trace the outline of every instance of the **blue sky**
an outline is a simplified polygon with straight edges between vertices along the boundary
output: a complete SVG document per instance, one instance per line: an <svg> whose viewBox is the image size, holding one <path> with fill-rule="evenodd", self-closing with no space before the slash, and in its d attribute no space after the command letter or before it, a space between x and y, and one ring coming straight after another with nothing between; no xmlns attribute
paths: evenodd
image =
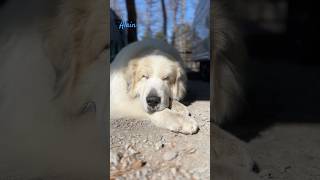
<svg viewBox="0 0 320 180"><path fill-rule="evenodd" d="M162 12L160 0L158 0L154 5L151 16L152 22L151 28L153 33L157 32L162 31ZM143 25L144 19L144 15L146 12L146 7L145 0L137 0L135 1L138 20L137 24L138 26L138 39L140 39L143 34L145 30L145 26ZM186 10L184 19L185 23L192 24L195 10L198 0L185 0L186 2ZM168 29L167 33L169 37L167 38L170 38L172 34L173 22L173 15L172 11L170 7L170 0L165 0L167 12L168 20ZM125 0L114 0L120 10L121 14L117 14L124 20L127 20L127 17ZM177 14L178 19L179 19L181 11L182 10L178 10L178 16ZM114 4L111 0L111 8L114 8Z"/></svg>

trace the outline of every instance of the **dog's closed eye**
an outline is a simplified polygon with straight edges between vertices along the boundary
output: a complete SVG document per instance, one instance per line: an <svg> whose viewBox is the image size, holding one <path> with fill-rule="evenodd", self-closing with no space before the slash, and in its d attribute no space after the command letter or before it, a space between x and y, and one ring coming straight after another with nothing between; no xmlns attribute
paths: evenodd
<svg viewBox="0 0 320 180"><path fill-rule="evenodd" d="M165 76L161 79L165 81L169 80L169 76Z"/></svg>
<svg viewBox="0 0 320 180"><path fill-rule="evenodd" d="M149 76L147 75L142 75L142 77L140 78L145 79L149 79Z"/></svg>

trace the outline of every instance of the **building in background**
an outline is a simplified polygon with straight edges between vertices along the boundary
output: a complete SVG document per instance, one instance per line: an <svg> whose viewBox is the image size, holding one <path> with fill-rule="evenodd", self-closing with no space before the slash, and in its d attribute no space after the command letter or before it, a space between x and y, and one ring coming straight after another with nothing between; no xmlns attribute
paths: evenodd
<svg viewBox="0 0 320 180"><path fill-rule="evenodd" d="M210 23L210 16L209 18L210 10L210 1L208 0L201 0L197 6L196 10L195 11L194 19L192 27L192 51L191 62L188 62L189 68L192 69L197 70L205 80L209 80L210 78Z"/></svg>

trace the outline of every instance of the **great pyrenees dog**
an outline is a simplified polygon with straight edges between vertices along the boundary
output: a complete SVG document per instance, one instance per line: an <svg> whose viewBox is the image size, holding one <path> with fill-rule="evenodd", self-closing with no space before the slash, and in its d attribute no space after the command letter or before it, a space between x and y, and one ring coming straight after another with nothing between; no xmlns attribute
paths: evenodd
<svg viewBox="0 0 320 180"><path fill-rule="evenodd" d="M181 58L176 50L165 42L153 39L149 39L130 44L121 50L112 63L110 69L110 114L113 119L122 117L133 118L140 118L149 119L157 126L176 132L187 134L192 134L198 131L198 127L197 122L189 116L173 110L171 107L179 107L183 108L183 105L178 102L185 96L187 90L186 85L187 77L182 62Z"/></svg>

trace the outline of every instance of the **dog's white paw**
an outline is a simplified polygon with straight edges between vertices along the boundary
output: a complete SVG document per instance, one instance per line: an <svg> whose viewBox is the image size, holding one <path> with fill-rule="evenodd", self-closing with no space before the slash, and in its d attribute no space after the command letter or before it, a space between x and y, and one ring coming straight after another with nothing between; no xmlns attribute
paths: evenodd
<svg viewBox="0 0 320 180"><path fill-rule="evenodd" d="M155 113L150 116L151 121L157 126L163 128L167 129L174 132L186 134L194 134L198 132L199 128L198 123L190 116L182 113L178 113L174 111L169 109L168 109L163 110L163 111Z"/></svg>
<svg viewBox="0 0 320 180"><path fill-rule="evenodd" d="M178 101L174 100L173 102L172 100L171 110L176 112L182 115L186 116L190 116L190 113L187 107Z"/></svg>
<svg viewBox="0 0 320 180"><path fill-rule="evenodd" d="M199 128L198 124L195 120L190 117L186 117L184 118L180 118L175 121L175 123L172 123L168 129L174 132L186 134L194 134L198 132Z"/></svg>
<svg viewBox="0 0 320 180"><path fill-rule="evenodd" d="M183 127L181 133L188 134L194 134L198 132L199 128L198 124L193 118L189 117L188 116L185 120L184 118Z"/></svg>

